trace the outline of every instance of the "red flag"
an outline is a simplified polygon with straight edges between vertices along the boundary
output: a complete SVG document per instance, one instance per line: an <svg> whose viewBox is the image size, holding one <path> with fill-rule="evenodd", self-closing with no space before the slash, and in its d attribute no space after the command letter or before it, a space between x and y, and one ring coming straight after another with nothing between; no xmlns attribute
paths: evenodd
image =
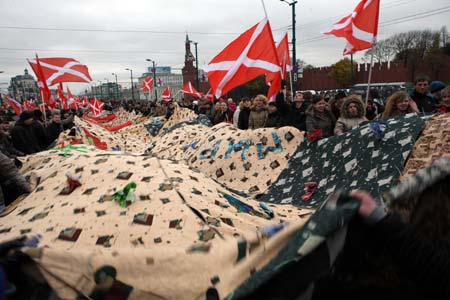
<svg viewBox="0 0 450 300"><path fill-rule="evenodd" d="M58 97L60 104L60 108L63 109L67 109L69 108L67 103L67 99L65 95L64 94L62 83L59 83L59 86L57 88L56 93L58 96Z"/></svg>
<svg viewBox="0 0 450 300"><path fill-rule="evenodd" d="M152 89L153 87L154 81L152 77L149 77L145 78L142 84L141 89L145 92L149 93Z"/></svg>
<svg viewBox="0 0 450 300"><path fill-rule="evenodd" d="M92 99L90 105L90 109L93 113L95 117L96 116L100 115L103 109L104 104L103 102L98 100L94 97L93 101Z"/></svg>
<svg viewBox="0 0 450 300"><path fill-rule="evenodd" d="M37 107L37 106L34 100L30 99L31 100L25 100L22 106L24 110L32 111L36 109Z"/></svg>
<svg viewBox="0 0 450 300"><path fill-rule="evenodd" d="M282 79L286 78L286 73L291 71L292 70L291 57L290 59L289 49L288 38L288 34L286 33L277 46L277 53L279 60L282 73Z"/></svg>
<svg viewBox="0 0 450 300"><path fill-rule="evenodd" d="M157 81L157 85L158 87L162 87L164 83L162 78L158 78Z"/></svg>
<svg viewBox="0 0 450 300"><path fill-rule="evenodd" d="M344 37L348 42L344 51L344 55L352 54L358 51L371 48L376 41L378 31L379 9L380 0L362 0L354 10L353 12L336 23L328 30L323 34L332 34L338 37Z"/></svg>
<svg viewBox="0 0 450 300"><path fill-rule="evenodd" d="M78 109L77 103L70 90L68 86L67 87L67 105L68 105L70 109Z"/></svg>
<svg viewBox="0 0 450 300"><path fill-rule="evenodd" d="M162 99L167 102L172 100L172 96L171 92L170 87L167 87L162 94Z"/></svg>
<svg viewBox="0 0 450 300"><path fill-rule="evenodd" d="M213 102L214 100L214 95L211 87L206 94L205 97L206 100L209 101Z"/></svg>
<svg viewBox="0 0 450 300"><path fill-rule="evenodd" d="M209 63L205 70L209 79L210 85L214 89L216 98L218 98L230 90L251 80L261 75L266 75L266 83L272 82L273 85L281 86L274 81L281 81L280 67L270 25L268 19L263 20L245 32L232 42Z"/></svg>
<svg viewBox="0 0 450 300"><path fill-rule="evenodd" d="M42 69L43 77L45 79L48 86L63 82L88 82L92 81L87 66L82 64L74 59L70 58L45 58L39 59L40 64ZM28 60L35 73L37 73L37 60Z"/></svg>
<svg viewBox="0 0 450 300"><path fill-rule="evenodd" d="M7 95L4 95L4 99L5 103L6 103L13 109L17 116L21 116L20 115L22 112L23 111L22 106L19 102L12 98Z"/></svg>
<svg viewBox="0 0 450 300"><path fill-rule="evenodd" d="M49 89L43 72L42 69L38 55L36 53L36 58L34 68L30 60L28 60L29 63L36 75L42 101L47 104L50 108L55 108L56 106L56 102L52 95L50 90Z"/></svg>
<svg viewBox="0 0 450 300"><path fill-rule="evenodd" d="M184 86L181 91L186 94L188 94L199 98L203 96L203 94L197 91L192 85L190 81L184 85Z"/></svg>

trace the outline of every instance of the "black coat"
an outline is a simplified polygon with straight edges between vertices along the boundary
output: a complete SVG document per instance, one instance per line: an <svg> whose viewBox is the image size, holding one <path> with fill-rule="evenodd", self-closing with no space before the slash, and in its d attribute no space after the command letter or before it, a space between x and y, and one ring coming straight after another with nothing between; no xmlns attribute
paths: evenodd
<svg viewBox="0 0 450 300"><path fill-rule="evenodd" d="M430 96L426 94L420 94L415 90L411 93L410 97L416 102L419 112L427 113L431 113L435 111L436 109L436 104L434 99Z"/></svg>
<svg viewBox="0 0 450 300"><path fill-rule="evenodd" d="M18 150L26 154L31 154L39 152L45 149L47 145L47 139L44 128L41 124L34 120L30 125L26 125L23 121L19 119L16 123L14 127L11 132L11 137L14 147Z"/></svg>
<svg viewBox="0 0 450 300"><path fill-rule="evenodd" d="M282 127L286 125L286 119L282 114L281 112L277 110L277 111L268 114L268 117L266 121L265 127L273 127L277 128Z"/></svg>
<svg viewBox="0 0 450 300"><path fill-rule="evenodd" d="M289 125L293 126L302 131L306 131L306 114L305 112L307 107L304 102L303 105L299 108L295 108L295 102L292 106L289 117Z"/></svg>
<svg viewBox="0 0 450 300"><path fill-rule="evenodd" d="M238 121L238 128L244 130L248 129L249 118L250 112L250 108L244 108L240 111Z"/></svg>
<svg viewBox="0 0 450 300"><path fill-rule="evenodd" d="M0 153L0 186L1 190L0 195L0 202L6 206L10 204L13 201L19 196L25 193L30 193L31 189L25 178L18 173L18 170L15 166L13 161L4 154ZM4 198L2 200L2 194Z"/></svg>
<svg viewBox="0 0 450 300"><path fill-rule="evenodd" d="M24 153L20 151L15 148L12 142L11 137L8 133L5 133L0 131L0 152L11 158L24 155Z"/></svg>
<svg viewBox="0 0 450 300"><path fill-rule="evenodd" d="M60 133L64 130L63 128L63 124L61 123L58 124L53 122L50 122L45 129L45 131L47 139L47 144L46 146L50 145L58 138Z"/></svg>

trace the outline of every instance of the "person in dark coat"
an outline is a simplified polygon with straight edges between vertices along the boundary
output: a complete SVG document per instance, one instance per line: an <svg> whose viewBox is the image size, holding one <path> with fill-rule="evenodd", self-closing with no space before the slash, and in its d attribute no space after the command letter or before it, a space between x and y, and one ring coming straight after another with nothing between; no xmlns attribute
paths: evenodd
<svg viewBox="0 0 450 300"><path fill-rule="evenodd" d="M16 123L11 132L11 137L14 147L20 151L26 154L31 154L39 152L45 149L47 144L47 140L45 132L43 126L33 119L33 112L25 111L21 113L18 121Z"/></svg>
<svg viewBox="0 0 450 300"><path fill-rule="evenodd" d="M313 134L322 138L329 137L333 135L336 120L333 114L327 107L327 102L319 95L315 95L313 99L313 104L310 105L306 111L306 128L308 132ZM320 131L320 133L315 133L315 131Z"/></svg>
<svg viewBox="0 0 450 300"><path fill-rule="evenodd" d="M61 111L61 121L64 130L70 129L75 125L74 122L74 114L68 109L64 109L62 110ZM144 113L143 113L144 115L146 114Z"/></svg>
<svg viewBox="0 0 450 300"><path fill-rule="evenodd" d="M410 96L411 98L417 105L419 112L424 113L432 113L436 111L437 104L431 95L428 90L429 88L429 77L421 75L416 78L414 82L414 89Z"/></svg>
<svg viewBox="0 0 450 300"><path fill-rule="evenodd" d="M10 158L16 158L17 156L21 156L25 155L24 153L16 149L13 144L11 138L9 130L10 126L10 122L5 118L4 117L0 117L0 152L1 152Z"/></svg>
<svg viewBox="0 0 450 300"><path fill-rule="evenodd" d="M51 113L51 120L50 122L45 129L46 134L47 138L47 145L51 145L59 136L59 135L64 129L61 119L61 114L60 110L56 109L53 109Z"/></svg>
<svg viewBox="0 0 450 300"><path fill-rule="evenodd" d="M18 197L23 194L30 193L32 188L30 186L23 176L19 174L17 168L12 160L2 153L0 151L0 190L1 188L0 195L1 199L0 200L0 211L7 206L12 202Z"/></svg>
<svg viewBox="0 0 450 300"><path fill-rule="evenodd" d="M286 119L282 114L278 108L275 102L270 102L268 105L268 109L269 113L266 122L265 127L273 127L277 128L280 127L285 126L286 120Z"/></svg>
<svg viewBox="0 0 450 300"><path fill-rule="evenodd" d="M294 102L293 102L289 117L289 125L293 126L302 131L306 131L306 106L303 93L299 92L297 92L294 98Z"/></svg>
<svg viewBox="0 0 450 300"><path fill-rule="evenodd" d="M252 100L247 97L243 97L239 105L240 107L240 111L238 119L238 128L244 130L248 129L248 124L250 112L251 111L250 109L252 105Z"/></svg>

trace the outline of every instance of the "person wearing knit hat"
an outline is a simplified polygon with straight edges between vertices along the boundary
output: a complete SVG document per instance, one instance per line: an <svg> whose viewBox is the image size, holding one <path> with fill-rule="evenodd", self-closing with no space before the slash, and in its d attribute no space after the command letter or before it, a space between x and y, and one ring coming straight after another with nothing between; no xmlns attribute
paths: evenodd
<svg viewBox="0 0 450 300"><path fill-rule="evenodd" d="M430 84L430 92L436 104L438 105L440 104L442 100L441 91L445 88L445 84L441 81L432 81Z"/></svg>
<svg viewBox="0 0 450 300"><path fill-rule="evenodd" d="M32 123L34 115L33 114L33 113L27 110L24 110L20 115L19 120L22 120L25 124L30 125Z"/></svg>
<svg viewBox="0 0 450 300"><path fill-rule="evenodd" d="M440 91L445 88L445 84L441 81L432 81L430 84L430 90L431 94L433 94Z"/></svg>
<svg viewBox="0 0 450 300"><path fill-rule="evenodd" d="M32 154L44 150L46 146L46 137L44 128L41 124L34 120L34 116L33 112L29 111L23 111L15 125L11 131L11 139L14 147L18 150L26 154Z"/></svg>

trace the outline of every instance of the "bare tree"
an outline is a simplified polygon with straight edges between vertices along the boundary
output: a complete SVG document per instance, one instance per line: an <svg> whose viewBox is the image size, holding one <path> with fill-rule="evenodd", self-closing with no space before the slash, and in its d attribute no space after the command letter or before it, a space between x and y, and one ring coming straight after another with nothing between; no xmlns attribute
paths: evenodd
<svg viewBox="0 0 450 300"><path fill-rule="evenodd" d="M382 40L378 42L372 48L366 51L365 56L367 58L368 58L373 54L374 58L378 63L389 62L394 56L396 54L395 49L392 44L387 41L389 40Z"/></svg>

